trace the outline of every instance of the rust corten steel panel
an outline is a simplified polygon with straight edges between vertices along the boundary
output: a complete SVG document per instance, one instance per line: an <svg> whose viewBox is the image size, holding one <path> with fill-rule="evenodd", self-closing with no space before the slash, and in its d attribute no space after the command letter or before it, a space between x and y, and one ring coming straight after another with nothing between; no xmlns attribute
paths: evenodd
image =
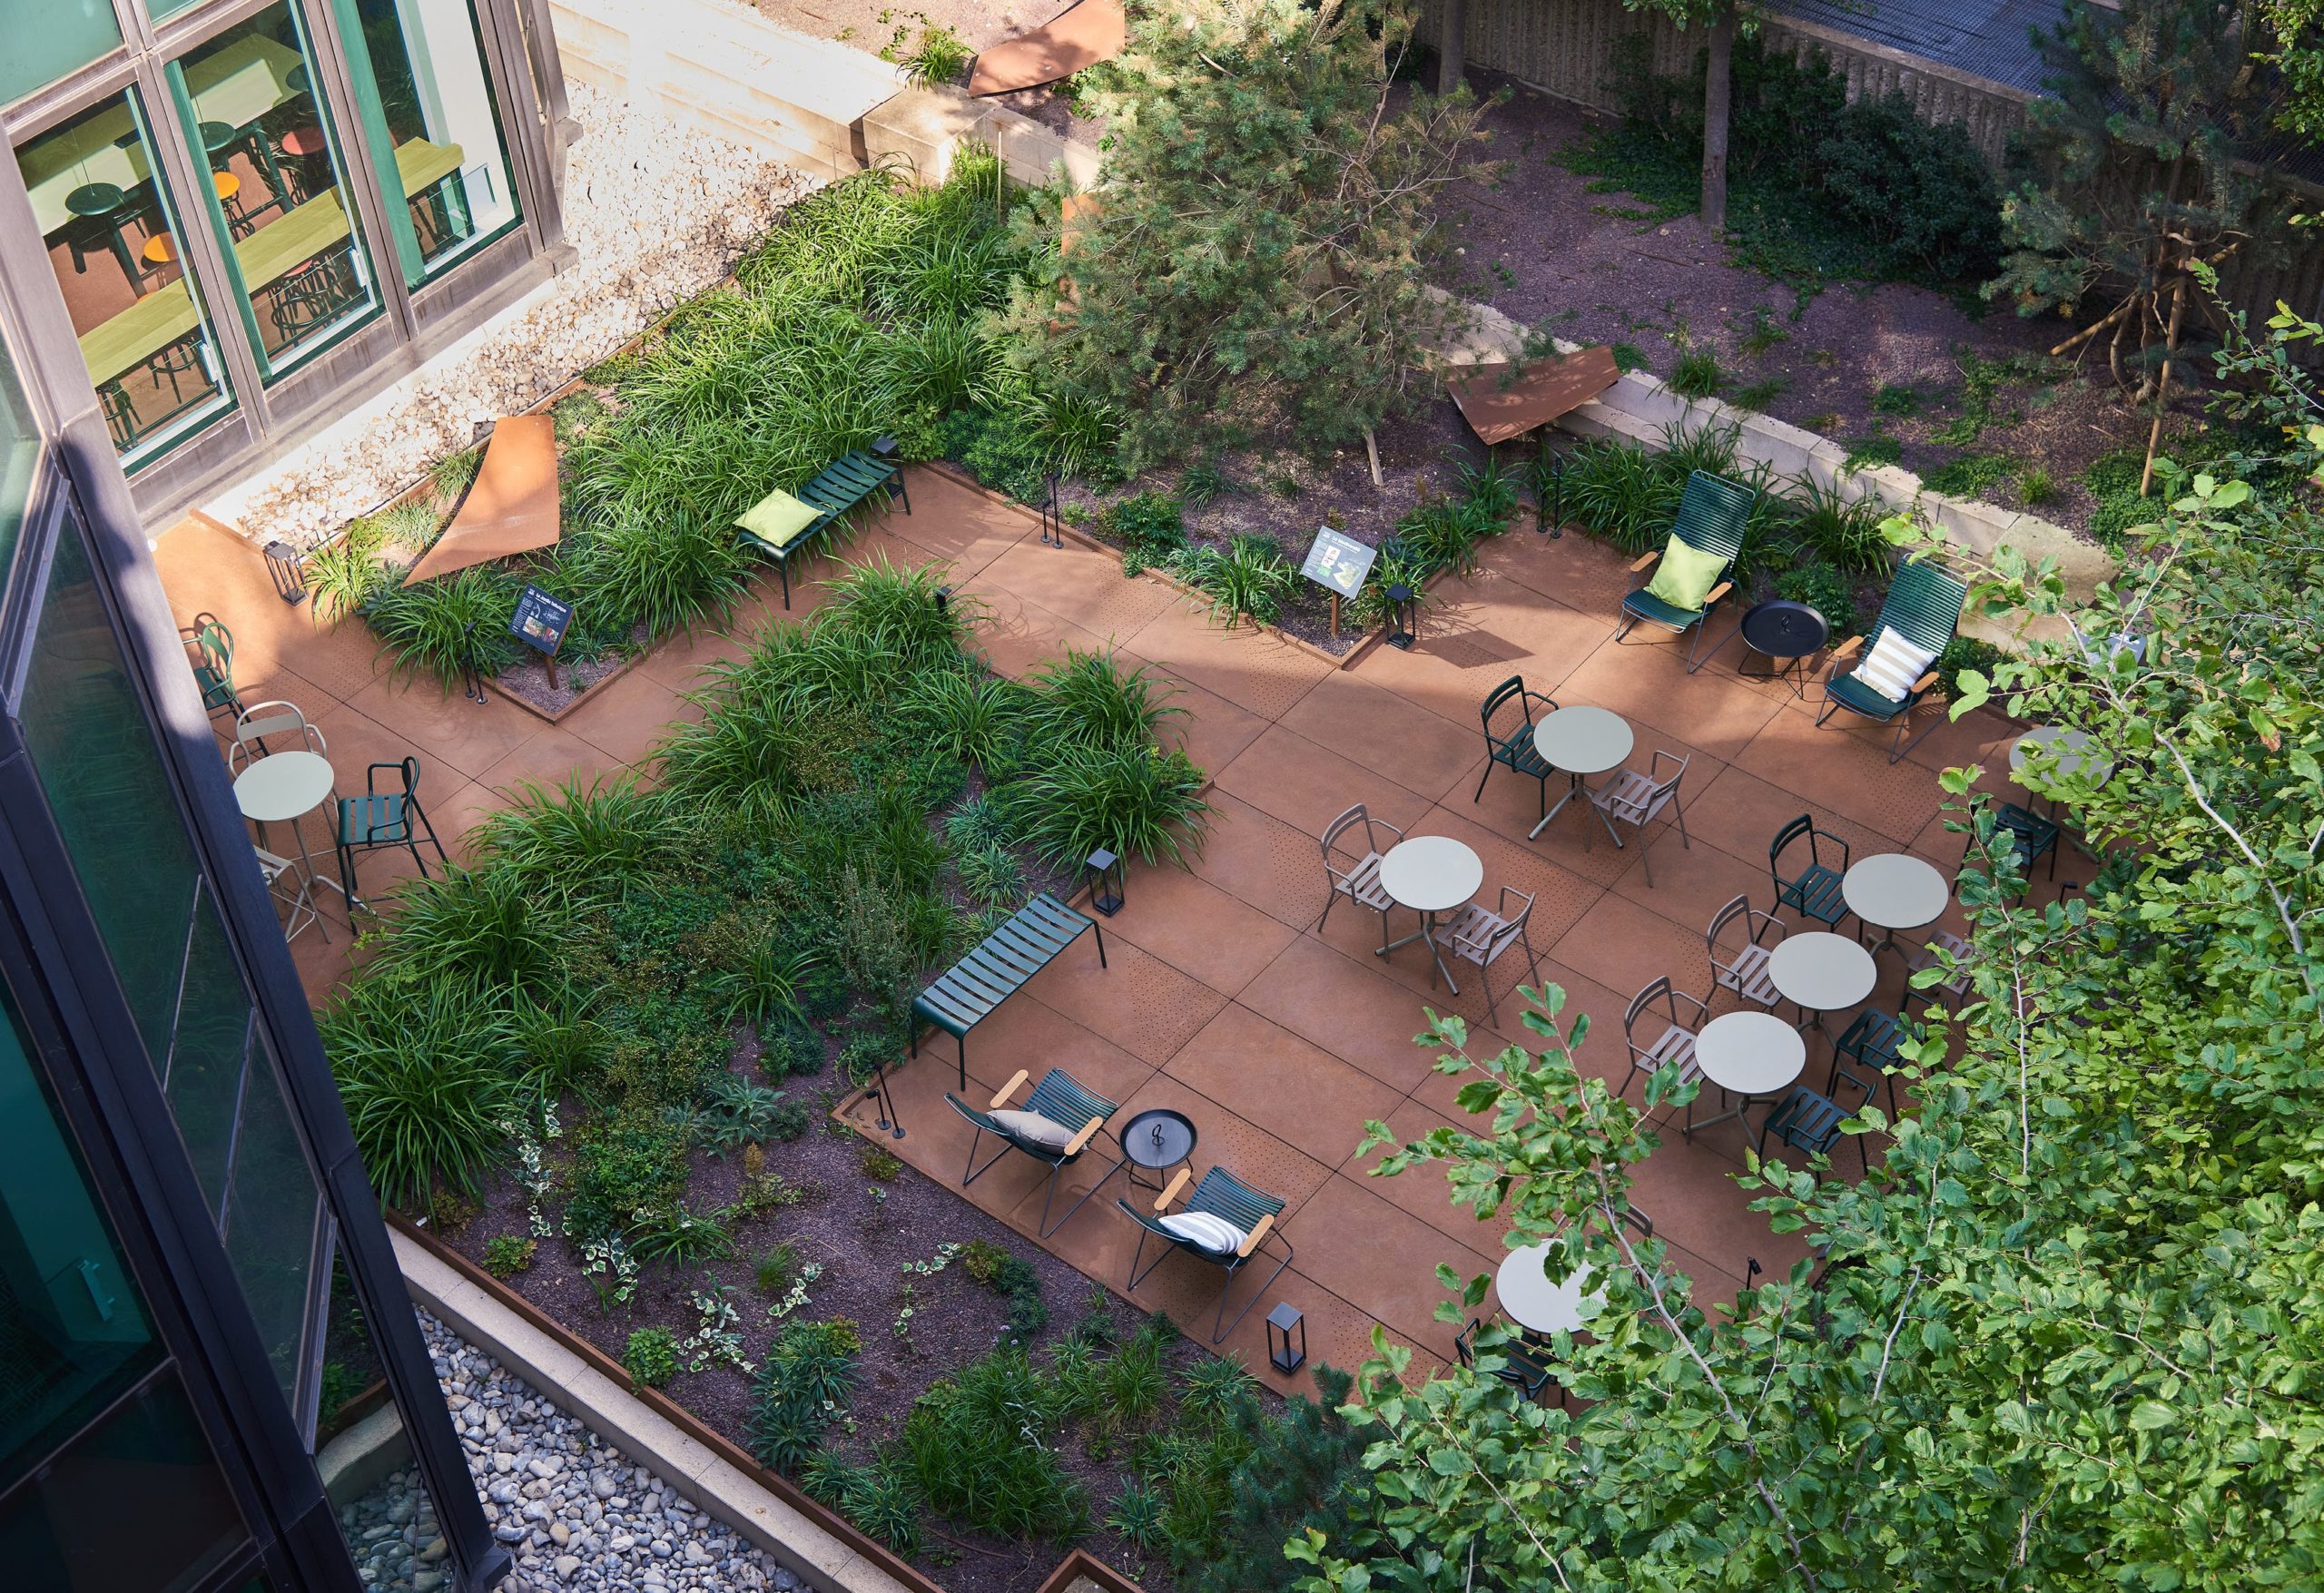
<svg viewBox="0 0 2324 1593"><path fill-rule="evenodd" d="M1508 363L1477 365L1474 377L1448 383L1450 393L1480 439L1490 446L1513 438L1561 417L1611 388L1620 376L1610 348L1600 346L1533 361L1512 380Z"/></svg>
<svg viewBox="0 0 2324 1593"><path fill-rule="evenodd" d="M556 544L559 537L559 497L553 421L544 413L501 418L497 422L480 469L459 511L436 544L413 565L404 583L409 585L477 565Z"/></svg>
<svg viewBox="0 0 2324 1593"><path fill-rule="evenodd" d="M977 58L969 86L970 95L991 95L1055 82L1077 71L1120 54L1127 43L1127 17L1118 0L1081 0L1048 24L982 52Z"/></svg>

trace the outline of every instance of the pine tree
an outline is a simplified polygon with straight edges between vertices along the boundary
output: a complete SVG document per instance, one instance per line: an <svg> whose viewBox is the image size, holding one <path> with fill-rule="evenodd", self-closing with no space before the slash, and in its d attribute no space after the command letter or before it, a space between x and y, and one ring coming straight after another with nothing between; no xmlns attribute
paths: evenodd
<svg viewBox="0 0 2324 1593"><path fill-rule="evenodd" d="M1373 1479L1363 1464L1364 1443L1338 1410L1348 1400L1353 1376L1319 1362L1313 1369L1322 1404L1299 1396L1285 1401L1279 1415L1267 1416L1253 1400L1236 1413L1250 1452L1233 1475L1222 1546L1207 1556L1193 1586L1198 1593L1262 1593L1292 1588L1303 1571L1284 1555L1284 1543L1313 1528L1334 1542L1347 1539L1353 1523L1369 1519L1373 1508Z"/></svg>
<svg viewBox="0 0 2324 1593"><path fill-rule="evenodd" d="M1474 157L1481 112L1468 93L1391 99L1391 80L1409 44L1412 15L1403 0L1177 0L1134 18L1129 49L1111 74L1118 88L1091 93L1110 133L1094 202L1076 209L1052 283L1018 295L1005 319L1019 359L1040 365L1069 398L1106 407L1121 417L1125 461L1134 470L1161 459L1280 432L1311 451L1349 443L1419 401L1425 357L1453 320L1453 309L1427 291L1423 271L1439 244L1436 202L1446 186L1486 172ZM1053 211L1029 223L1055 246L1060 228Z"/></svg>

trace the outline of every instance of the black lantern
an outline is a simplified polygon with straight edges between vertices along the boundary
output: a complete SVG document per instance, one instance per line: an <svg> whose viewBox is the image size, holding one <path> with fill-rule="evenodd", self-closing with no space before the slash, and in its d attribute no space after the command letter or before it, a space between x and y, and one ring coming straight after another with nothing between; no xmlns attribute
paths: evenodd
<svg viewBox="0 0 2324 1593"><path fill-rule="evenodd" d="M872 443L871 448L873 453L884 458L892 454L897 446L896 439L891 435L882 435Z"/></svg>
<svg viewBox="0 0 2324 1593"><path fill-rule="evenodd" d="M1061 548L1064 545L1059 499L1060 474L1053 471L1046 475L1046 497L1040 508L1040 542Z"/></svg>
<svg viewBox="0 0 2324 1593"><path fill-rule="evenodd" d="M1278 1303L1265 1318L1268 1360L1276 1371L1286 1374L1292 1372L1306 1360L1306 1338L1302 1313L1287 1303ZM1298 1331L1298 1345L1294 1349L1291 1336L1294 1327Z"/></svg>
<svg viewBox="0 0 2324 1593"><path fill-rule="evenodd" d="M1414 643L1417 619L1417 605L1413 590L1408 585L1400 583L1388 586L1386 595L1390 609L1388 623L1389 633L1385 639L1388 645L1409 650Z"/></svg>
<svg viewBox="0 0 2324 1593"><path fill-rule="evenodd" d="M1125 870L1120 860L1112 852L1101 849L1091 853L1086 862L1087 880L1090 893L1090 904L1094 910L1111 917L1123 907L1125 893Z"/></svg>
<svg viewBox="0 0 2324 1593"><path fill-rule="evenodd" d="M300 555L286 542L278 539L269 542L262 550L270 575L276 592L285 602L295 605L307 595L303 584Z"/></svg>
<svg viewBox="0 0 2324 1593"><path fill-rule="evenodd" d="M952 589L948 585L940 585L936 590L934 596L934 605L940 615L948 613Z"/></svg>

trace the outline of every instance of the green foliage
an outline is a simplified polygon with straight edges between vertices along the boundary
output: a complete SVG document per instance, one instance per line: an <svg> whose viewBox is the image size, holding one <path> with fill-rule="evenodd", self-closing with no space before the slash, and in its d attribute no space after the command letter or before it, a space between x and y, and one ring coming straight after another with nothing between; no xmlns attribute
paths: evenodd
<svg viewBox="0 0 2324 1593"><path fill-rule="evenodd" d="M807 1076L820 1071L824 1059L825 1043L821 1034L800 1013L785 1013L772 1033L766 1036L761 1057L761 1067L770 1077Z"/></svg>
<svg viewBox="0 0 2324 1593"><path fill-rule="evenodd" d="M767 1137L784 1092L753 1085L737 1074L724 1072L714 1076L703 1092L702 1106L696 1118L701 1143L719 1155L740 1148L743 1144Z"/></svg>
<svg viewBox="0 0 2324 1593"><path fill-rule="evenodd" d="M1108 506L1099 516L1100 525L1151 562L1161 561L1187 546L1180 499L1147 490L1124 498Z"/></svg>
<svg viewBox="0 0 2324 1593"><path fill-rule="evenodd" d="M1188 6L1132 15L1128 49L1079 97L1108 120L1102 213L1078 219L1062 245L1054 204L1045 196L1019 225L1019 240L1048 251L1041 286L1014 293L1004 325L1024 367L1051 373L1061 391L1120 417L1126 457L1134 467L1239 443L1280 424L1305 447L1344 445L1422 399L1423 357L1452 312L1426 292L1425 264L1440 246L1435 199L1442 184L1472 174L1480 111L1469 96L1389 98L1391 70L1408 47L1411 20L1402 5L1359 0L1318 12L1292 0L1194 0Z"/></svg>
<svg viewBox="0 0 2324 1593"><path fill-rule="evenodd" d="M1035 715L1040 733L1072 745L1101 749L1142 747L1152 743L1164 727L1185 718L1186 710L1168 702L1177 689L1143 663L1126 670L1112 652L1084 652L1069 646L1060 657L1041 662L1032 672L1038 703Z"/></svg>
<svg viewBox="0 0 2324 1593"><path fill-rule="evenodd" d="M2007 655L1993 644L1967 636L1956 634L1940 653L1934 665L1940 677L1940 688L1948 700L1958 700L1965 694L1961 676L1970 671L1990 682L1994 677L1996 668Z"/></svg>
<svg viewBox="0 0 2324 1593"><path fill-rule="evenodd" d="M1797 511L1788 523L1794 537L1843 572L1859 575L1886 569L1892 550L1880 527L1886 513L1883 500L1874 496L1852 497L1839 487L1826 487L1810 477L1801 477L1791 484L1790 502Z"/></svg>
<svg viewBox="0 0 2324 1593"><path fill-rule="evenodd" d="M2058 490L2051 473L2045 467L2025 467L2017 472L2017 483L2021 500L2027 508L2038 507L2054 499Z"/></svg>
<svg viewBox="0 0 2324 1593"><path fill-rule="evenodd" d="M1780 376L1772 376L1737 388L1728 400L1735 407L1748 410L1764 412L1788 388L1788 379Z"/></svg>
<svg viewBox="0 0 2324 1593"><path fill-rule="evenodd" d="M786 1293L800 1273L801 1263L796 1244L786 1241L760 1254L753 1263L753 1285L759 1293L778 1300Z"/></svg>
<svg viewBox="0 0 2324 1593"><path fill-rule="evenodd" d="M754 1379L746 1437L754 1456L763 1464L785 1473L794 1472L819 1448L822 1432L851 1403L857 1378L856 1362L862 1345L854 1323L835 1318L827 1322L796 1322L787 1324L774 1337Z"/></svg>
<svg viewBox="0 0 2324 1593"><path fill-rule="evenodd" d="M1075 865L1099 848L1151 863L1165 859L1183 866L1188 852L1198 853L1210 807L1199 795L1205 777L1182 751L1137 746L1096 747L1083 745L1060 747L1044 765L1005 789L1004 799L1012 827L1039 854L1061 866Z"/></svg>
<svg viewBox="0 0 2324 1593"><path fill-rule="evenodd" d="M950 27L931 23L923 12L902 13L890 42L880 50L881 58L904 66L909 82L919 88L938 88L951 85L966 73L976 54ZM904 44L917 23L919 30L918 39L908 51ZM885 9L879 15L883 24L900 14Z"/></svg>
<svg viewBox="0 0 2324 1593"><path fill-rule="evenodd" d="M940 452L961 464L981 481L1028 505L1041 505L1047 498L1046 467L1049 460L1034 438L1014 425L1010 418L980 406L956 410L948 418L941 433Z"/></svg>
<svg viewBox="0 0 2324 1593"><path fill-rule="evenodd" d="M527 1270L534 1263L537 1247L537 1241L528 1235L501 1234L487 1241L483 1260L486 1269L495 1276L506 1279Z"/></svg>
<svg viewBox="0 0 2324 1593"><path fill-rule="evenodd" d="M507 631L521 585L497 566L478 565L410 586L384 583L374 587L358 612L395 660L393 673L398 679L433 676L446 694L468 667L494 676L518 659L518 645Z"/></svg>
<svg viewBox="0 0 2324 1593"><path fill-rule="evenodd" d="M1067 1544L1088 1529L1090 1508L1085 1491L1063 1465L1053 1440L1068 1411L1065 1390L1058 1379L1033 1367L1019 1348L1003 1346L937 1382L916 1400L901 1431L900 1462L934 1510L966 1528L1009 1539Z"/></svg>
<svg viewBox="0 0 2324 1593"><path fill-rule="evenodd" d="M312 612L327 622L335 622L350 614L360 611L391 579L380 558L386 545L385 529L377 519L366 518L350 522L340 537L310 549L301 559L304 583L310 592Z"/></svg>
<svg viewBox="0 0 2324 1593"><path fill-rule="evenodd" d="M881 1146L868 1142L860 1147L858 1158L859 1170L867 1177L876 1182L886 1182L894 1178L901 1173L902 1166L901 1159Z"/></svg>
<svg viewBox="0 0 2324 1593"><path fill-rule="evenodd" d="M507 1015L480 1008L470 994L445 982L419 985L382 975L356 983L322 1013L319 1028L364 1167L383 1200L409 1210L428 1210L438 1185L473 1193L504 1146L502 1120L514 1103L518 1053Z"/></svg>
<svg viewBox="0 0 2324 1593"><path fill-rule="evenodd" d="M1817 609L1825 617L1833 643L1859 634L1853 581L1828 564L1819 561L1795 565L1777 577L1774 590L1778 597L1805 603Z"/></svg>
<svg viewBox="0 0 2324 1593"><path fill-rule="evenodd" d="M1710 398L1732 384L1732 379L1719 365L1716 349L1705 346L1687 349L1679 355L1664 384L1685 398L1695 399Z"/></svg>
<svg viewBox="0 0 2324 1593"><path fill-rule="evenodd" d="M653 1325L634 1330L628 1336L621 1359L624 1369L629 1373L635 1389L659 1388L668 1383L679 1369L675 1342L667 1329Z"/></svg>
<svg viewBox="0 0 2324 1593"><path fill-rule="evenodd" d="M1103 1524L1139 1553L1151 1557L1158 1554L1169 1542L1166 1519L1166 1504L1159 1493L1135 1478L1124 1486L1103 1518Z"/></svg>
<svg viewBox="0 0 2324 1593"><path fill-rule="evenodd" d="M649 1214L675 1209L685 1185L687 1136L683 1126L658 1117L648 1120L626 1118L588 1124L576 1132L570 1189L564 1214L567 1232L585 1240L625 1233Z"/></svg>
<svg viewBox="0 0 2324 1593"><path fill-rule="evenodd" d="M1228 628L1246 617L1255 624L1272 624L1297 585L1297 573L1272 536L1236 533L1224 550L1208 545L1183 549L1167 559L1165 565L1170 574L1207 598L1212 618Z"/></svg>
<svg viewBox="0 0 2324 1593"><path fill-rule="evenodd" d="M1922 485L1926 490L1955 497L1974 497L1989 492L2021 468L2017 461L2003 455L1966 454L1955 457L1923 475Z"/></svg>
<svg viewBox="0 0 2324 1593"><path fill-rule="evenodd" d="M1883 433L1846 439L1846 452L1841 467L1843 471L1851 474L1864 469L1896 465L1902 458L1902 445L1899 439Z"/></svg>
<svg viewBox="0 0 2324 1593"><path fill-rule="evenodd" d="M1876 389L1871 401L1871 408L1877 415L1900 418L1915 418L1923 413L1926 403L1925 396L1911 384L1883 384Z"/></svg>

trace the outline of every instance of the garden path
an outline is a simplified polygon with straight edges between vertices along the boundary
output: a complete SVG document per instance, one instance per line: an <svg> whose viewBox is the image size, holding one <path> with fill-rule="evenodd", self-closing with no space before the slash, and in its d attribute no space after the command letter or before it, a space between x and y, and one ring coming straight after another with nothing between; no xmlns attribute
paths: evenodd
<svg viewBox="0 0 2324 1593"><path fill-rule="evenodd" d="M1270 634L1215 628L1158 580L1124 578L1114 555L1039 544L1034 516L940 471L913 471L913 515L887 514L858 536L848 556L951 564L957 583L987 607L980 634L996 669L1017 675L1066 646L1112 647L1176 680L1188 714L1175 732L1214 780L1209 840L1191 870L1133 866L1121 914L1106 923L1112 968L1101 973L1087 943L1061 957L974 1033L969 1092L989 1096L1016 1069L1063 1065L1130 1111L1175 1106L1199 1125L1196 1173L1217 1162L1290 1203L1281 1227L1297 1260L1225 1346L1266 1376L1261 1319L1278 1298L1305 1313L1312 1357L1348 1367L1364 1358L1374 1323L1434 1358L1449 1353L1452 1331L1433 1320L1438 1261L1467 1277L1498 1263L1501 1226L1476 1223L1426 1172L1374 1180L1354 1151L1368 1117L1409 1136L1457 1117L1453 1086L1411 1041L1426 1004L1465 1016L1480 1056L1523 1036L1508 960L1492 973L1504 1014L1494 1027L1474 977L1455 998L1433 990L1417 947L1383 962L1368 915L1344 906L1316 933L1324 897L1315 836L1351 801L1412 831L1463 839L1483 858L1487 900L1506 882L1537 897L1531 938L1540 969L1594 1025L1580 1064L1618 1084L1627 1061L1619 1029L1627 995L1659 973L1695 991L1709 986L1702 933L1718 906L1739 891L1768 900L1767 843L1781 822L1806 810L1863 854L1909 850L1950 870L1961 848L1942 825L1937 771L1970 761L1999 772L2017 729L1989 709L1938 729L1895 766L1870 728L1824 727L1786 685L1737 674L1735 644L1693 677L1667 641L1611 635L1627 572L1603 544L1518 529L1488 543L1476 573L1438 584L1411 652L1375 647L1344 668ZM390 680L359 626L318 631L306 607L281 605L245 546L195 522L163 538L157 559L182 622L205 608L234 629L245 699L292 698L323 728L344 785L369 762L418 752L437 828L458 857L463 831L525 780L582 780L642 764L712 664L783 612L770 583L720 632L673 639L552 726L498 697L486 705ZM1692 758L1682 791L1692 846L1658 824L1649 832L1657 880L1646 883L1637 841L1619 851L1573 813L1532 840L1529 782L1502 771L1472 802L1485 765L1476 707L1493 684L1519 672L1535 690L1620 712L1637 729L1636 766L1659 748ZM1674 1133L1637 1171L1636 1196L1706 1306L1733 1298L1750 1257L1778 1272L1804 1254L1797 1236L1773 1234L1729 1178L1742 1166L1743 1134L1730 1122L1688 1141ZM931 1177L957 1182L970 1131L940 1098L956 1079L942 1037L893 1084L908 1136L892 1148ZM1126 1279L1137 1230L1110 1206L1118 1185L1069 1222L1046 1247L1117 1290ZM1132 1298L1187 1325L1209 1322L1218 1273L1174 1256ZM1012 1158L964 1195L1030 1237L1042 1203L1039 1167ZM293 942L310 996L320 998L346 974L349 937ZM395 876L397 854L375 853L362 870L372 891ZM1873 999L1895 1011L1903 977L1890 959ZM801 585L790 617L811 611L822 589ZM1817 1044L1805 1079L1821 1085L1828 1056Z"/></svg>

